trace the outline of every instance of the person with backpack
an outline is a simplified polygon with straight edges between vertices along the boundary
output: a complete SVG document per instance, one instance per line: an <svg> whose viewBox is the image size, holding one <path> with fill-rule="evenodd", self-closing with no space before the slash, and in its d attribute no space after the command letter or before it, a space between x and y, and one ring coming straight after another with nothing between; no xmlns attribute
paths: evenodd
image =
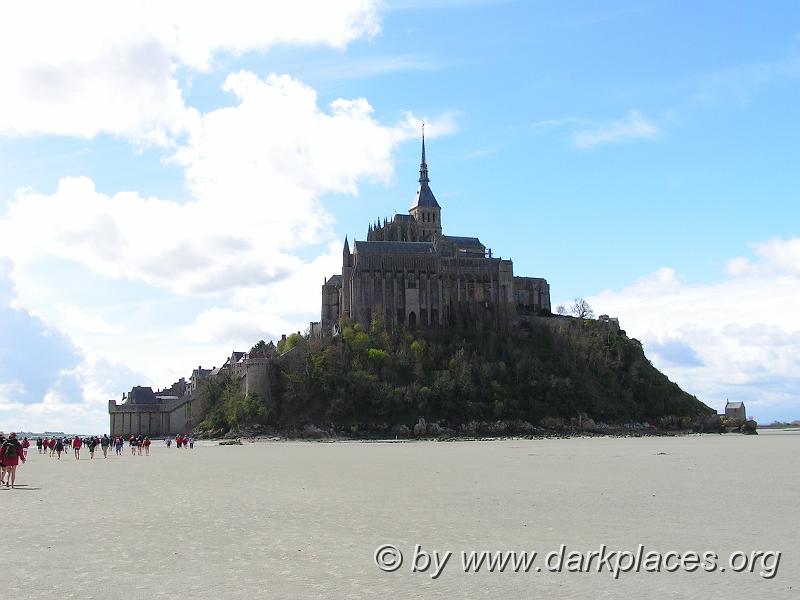
<svg viewBox="0 0 800 600"><path fill-rule="evenodd" d="M16 435L13 431L0 447L0 484L5 480L6 487L15 487L16 469L20 460L24 463L26 459L23 453L22 446L16 438Z"/></svg>
<svg viewBox="0 0 800 600"><path fill-rule="evenodd" d="M37 437L36 443L37 449L39 454L42 454L43 442L42 438L41 437Z"/></svg>
<svg viewBox="0 0 800 600"><path fill-rule="evenodd" d="M104 434L100 441L101 448L103 452L104 459L107 459L107 454L111 441L107 434Z"/></svg>
<svg viewBox="0 0 800 600"><path fill-rule="evenodd" d="M53 452L57 454L57 459L60 461L61 453L65 451L65 444L63 438L59 438L56 440L51 440L52 448L53 448Z"/></svg>
<svg viewBox="0 0 800 600"><path fill-rule="evenodd" d="M5 474L5 470L2 466L2 462L0 460L0 486L4 483ZM3 432L0 430L0 449L2 449L5 444L7 439Z"/></svg>
<svg viewBox="0 0 800 600"><path fill-rule="evenodd" d="M129 441L132 454L132 455L136 456L136 450L138 446L138 442L137 438L132 435L131 436Z"/></svg>
<svg viewBox="0 0 800 600"><path fill-rule="evenodd" d="M94 459L94 454L97 444L97 438L92 435L86 439L86 444L89 450L90 454L90 459Z"/></svg>

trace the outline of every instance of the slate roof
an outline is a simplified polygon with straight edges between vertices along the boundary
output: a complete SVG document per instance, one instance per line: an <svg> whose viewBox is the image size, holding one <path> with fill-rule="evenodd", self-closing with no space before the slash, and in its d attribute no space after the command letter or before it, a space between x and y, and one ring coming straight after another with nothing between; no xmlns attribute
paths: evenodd
<svg viewBox="0 0 800 600"><path fill-rule="evenodd" d="M422 182L417 192L413 203L411 207L412 209L416 207L426 207L441 208L436 199L427 182Z"/></svg>
<svg viewBox="0 0 800 600"><path fill-rule="evenodd" d="M457 245L464 246L484 246L477 237L450 236L441 236Z"/></svg>
<svg viewBox="0 0 800 600"><path fill-rule="evenodd" d="M388 241L356 241L354 244L354 252L361 254L429 254L433 252L433 243L429 242L410 242Z"/></svg>
<svg viewBox="0 0 800 600"><path fill-rule="evenodd" d="M340 275L332 275L331 277L327 279L326 284L326 285L330 285L337 286L341 287L342 283L342 276Z"/></svg>
<svg viewBox="0 0 800 600"><path fill-rule="evenodd" d="M726 408L736 409L743 408L743 402L729 402L726 404Z"/></svg>
<svg viewBox="0 0 800 600"><path fill-rule="evenodd" d="M154 393L151 387L139 386L132 387L132 389L128 397L128 403L135 404L156 404L159 402Z"/></svg>

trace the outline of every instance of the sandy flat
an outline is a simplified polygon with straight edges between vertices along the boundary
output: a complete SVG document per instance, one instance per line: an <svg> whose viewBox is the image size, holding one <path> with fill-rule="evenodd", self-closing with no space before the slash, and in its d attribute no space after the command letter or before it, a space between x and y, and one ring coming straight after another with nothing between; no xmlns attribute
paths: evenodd
<svg viewBox="0 0 800 600"><path fill-rule="evenodd" d="M202 441L192 450L167 449L157 441L149 457L120 457L58 461L33 453L19 472L20 490L0 491L4 508L2 590L22 598L281 598L459 598L800 598L800 434L770 432L752 437L733 435L627 439L603 438L436 443L252 443L229 448ZM776 577L764 580L757 572L623 574L615 581L609 573L463 573L461 550L534 550L543 555L563 545L575 550L595 550L605 543L611 548L717 552L726 559L733 550L780 550L783 554ZM410 571L415 543L425 550L455 553L438 578ZM375 548L388 542L400 548L406 560L397 572L382 572L374 563ZM13 545L21 550L9 559L8 548Z"/></svg>

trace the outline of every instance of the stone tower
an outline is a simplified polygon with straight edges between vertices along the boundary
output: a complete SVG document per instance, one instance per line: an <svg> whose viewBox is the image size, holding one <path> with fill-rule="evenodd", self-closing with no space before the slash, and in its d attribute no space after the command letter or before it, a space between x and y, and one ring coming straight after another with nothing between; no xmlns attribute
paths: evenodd
<svg viewBox="0 0 800 600"><path fill-rule="evenodd" d="M350 318L351 294L351 286L353 266L353 258L350 249L347 235L344 242L343 251L342 282L341 284L342 304L342 313L345 317Z"/></svg>
<svg viewBox="0 0 800 600"><path fill-rule="evenodd" d="M441 208L430 188L425 148L424 129L423 125L422 144L422 150L420 167L419 188L412 206L408 211L415 220L421 235L420 241L431 241L442 235L441 214Z"/></svg>

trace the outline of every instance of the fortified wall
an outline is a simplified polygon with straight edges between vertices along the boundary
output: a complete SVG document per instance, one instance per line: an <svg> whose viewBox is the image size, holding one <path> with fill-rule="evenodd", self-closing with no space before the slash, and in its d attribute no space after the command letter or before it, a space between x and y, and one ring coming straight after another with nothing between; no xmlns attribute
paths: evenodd
<svg viewBox="0 0 800 600"><path fill-rule="evenodd" d="M255 353L233 352L221 368L204 369L200 366L194 370L188 383L182 378L171 387L154 392L150 387L135 386L129 393L123 395L122 402L118 404L116 400L109 400L110 434L116 436L145 435L151 437L173 436L192 431L204 417L202 403L197 394L198 387L205 379L228 376L239 379L243 393L269 399L272 364L278 358L275 346L271 342Z"/></svg>

